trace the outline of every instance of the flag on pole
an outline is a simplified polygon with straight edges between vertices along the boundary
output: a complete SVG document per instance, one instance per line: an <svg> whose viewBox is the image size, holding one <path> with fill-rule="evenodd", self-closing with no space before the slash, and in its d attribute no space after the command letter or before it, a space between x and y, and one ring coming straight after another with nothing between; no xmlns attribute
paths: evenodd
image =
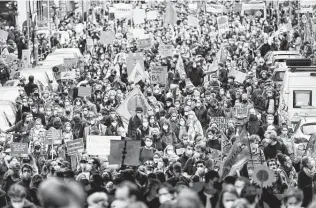
<svg viewBox="0 0 316 208"><path fill-rule="evenodd" d="M177 13L175 9L171 3L172 2L168 2L167 4L165 16L165 20L164 23L165 25L169 24L173 25L176 24L177 20Z"/></svg>
<svg viewBox="0 0 316 208"><path fill-rule="evenodd" d="M145 79L145 73L143 69L140 65L139 62L137 62L133 70L129 76L128 79L129 82L134 82L135 84L139 82L140 81Z"/></svg>
<svg viewBox="0 0 316 208"><path fill-rule="evenodd" d="M250 149L247 137L247 132L244 128L241 133L234 143L233 144L226 158L223 162L221 168L221 177L224 178L228 175L235 174L236 170L240 170L250 157Z"/></svg>
<svg viewBox="0 0 316 208"><path fill-rule="evenodd" d="M186 77L186 73L184 69L184 65L183 60L181 55L180 54L176 65L176 72L177 70L179 74L181 79L185 79Z"/></svg>
<svg viewBox="0 0 316 208"><path fill-rule="evenodd" d="M230 141L227 137L222 131L221 133L221 150L222 154L226 156L227 155L228 155L230 150L232 147L232 145Z"/></svg>

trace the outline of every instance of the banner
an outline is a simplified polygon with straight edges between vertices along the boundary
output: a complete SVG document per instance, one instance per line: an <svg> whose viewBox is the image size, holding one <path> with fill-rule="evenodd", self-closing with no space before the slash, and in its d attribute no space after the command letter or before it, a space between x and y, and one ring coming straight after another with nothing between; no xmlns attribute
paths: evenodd
<svg viewBox="0 0 316 208"><path fill-rule="evenodd" d="M245 107L237 106L239 107L235 107L235 113L236 117L243 118L247 117L248 115L248 109L249 108Z"/></svg>
<svg viewBox="0 0 316 208"><path fill-rule="evenodd" d="M146 14L146 19L149 20L156 20L157 19L159 14L158 15L158 11L148 11Z"/></svg>
<svg viewBox="0 0 316 208"><path fill-rule="evenodd" d="M122 163L124 146L125 148L125 152L123 164L125 165L132 166L138 166L139 164L140 151L141 143L140 141L127 140L125 141L116 141L112 140L111 143L111 148L109 158L109 163L110 165L115 164L121 165ZM125 145L126 142L126 147Z"/></svg>
<svg viewBox="0 0 316 208"><path fill-rule="evenodd" d="M78 90L78 97L86 97L91 96L92 92L92 88L90 87L79 87Z"/></svg>
<svg viewBox="0 0 316 208"><path fill-rule="evenodd" d="M152 110L151 106L148 104L147 100L139 88L135 88L132 92L130 92L128 96L126 98L120 105L117 109L116 111L118 115L119 115L124 119L128 121L135 113L136 107L142 107L144 111L144 115L147 115L148 110Z"/></svg>
<svg viewBox="0 0 316 208"><path fill-rule="evenodd" d="M112 44L113 44L113 42L115 39L115 33L111 31L101 31L100 39L100 43L105 45Z"/></svg>
<svg viewBox="0 0 316 208"><path fill-rule="evenodd" d="M165 66L156 66L152 68L150 75L151 84L162 84L166 85L167 81L167 75L168 75L167 71L167 67Z"/></svg>
<svg viewBox="0 0 316 208"><path fill-rule="evenodd" d="M218 129L226 129L227 127L227 125L229 118L221 117L211 117L210 120L210 124L215 123L217 125Z"/></svg>
<svg viewBox="0 0 316 208"><path fill-rule="evenodd" d="M119 136L103 136L93 135L89 135L87 136L86 145L86 150L89 156L90 155L110 155L111 144L111 140L121 140L121 137Z"/></svg>
<svg viewBox="0 0 316 208"><path fill-rule="evenodd" d="M177 21L177 13L171 2L168 2L167 4L165 16L164 23L166 25L168 24L175 25Z"/></svg>
<svg viewBox="0 0 316 208"><path fill-rule="evenodd" d="M144 57L142 53L129 53L126 57L127 73L129 75L130 75L134 68L137 62L138 63L139 63L143 70L145 68L144 65Z"/></svg>
<svg viewBox="0 0 316 208"><path fill-rule="evenodd" d="M226 9L224 5L208 4L206 6L206 12L213 13L221 13L226 12Z"/></svg>
<svg viewBox="0 0 316 208"><path fill-rule="evenodd" d="M236 70L235 69L231 69L228 74L228 76L233 76L235 77L235 81L239 83L243 83L247 76L247 74Z"/></svg>
<svg viewBox="0 0 316 208"><path fill-rule="evenodd" d="M118 4L114 4L115 12L114 12L116 20L117 19L124 19L122 18L131 19L133 16L133 6L132 4L128 4L120 3Z"/></svg>
<svg viewBox="0 0 316 208"><path fill-rule="evenodd" d="M160 45L159 48L159 55L163 57L173 56L174 46L172 45Z"/></svg>
<svg viewBox="0 0 316 208"><path fill-rule="evenodd" d="M223 156L224 156L228 155L230 150L232 147L232 143L230 141L223 132L222 130L221 133L221 152Z"/></svg>
<svg viewBox="0 0 316 208"><path fill-rule="evenodd" d="M133 38L139 38L140 39L145 37L145 30L141 28L135 28L132 30Z"/></svg>
<svg viewBox="0 0 316 208"><path fill-rule="evenodd" d="M11 152L11 156L16 157L28 157L28 143L27 143L14 142L10 144Z"/></svg>
<svg viewBox="0 0 316 208"><path fill-rule="evenodd" d="M45 144L50 145L61 145L62 143L62 130L54 129L56 128L52 127L50 129L46 131L45 140Z"/></svg>
<svg viewBox="0 0 316 208"><path fill-rule="evenodd" d="M139 62L137 62L134 68L134 69L128 77L128 81L130 82L134 82L135 84L142 80L145 80L145 73L143 69L140 65Z"/></svg>
<svg viewBox="0 0 316 208"><path fill-rule="evenodd" d="M219 34L220 35L221 35L229 30L228 17L229 16L219 16L221 17L217 17L218 30Z"/></svg>
<svg viewBox="0 0 316 208"><path fill-rule="evenodd" d="M199 19L193 16L194 15L189 15L188 18L188 26L197 27L199 27Z"/></svg>
<svg viewBox="0 0 316 208"><path fill-rule="evenodd" d="M137 48L140 49L150 49L152 45L151 40L151 38L147 38L145 39L138 39L137 42Z"/></svg>
<svg viewBox="0 0 316 208"><path fill-rule="evenodd" d="M244 3L243 2L242 7L241 15L257 17L264 18L265 20L266 16L266 10L265 3L252 3L248 4Z"/></svg>
<svg viewBox="0 0 316 208"><path fill-rule="evenodd" d="M69 155L73 155L84 152L84 143L82 138L78 139L77 139L70 141L66 141L67 153Z"/></svg>
<svg viewBox="0 0 316 208"><path fill-rule="evenodd" d="M8 33L7 31L1 30L0 31L0 39L4 40L2 41L7 41Z"/></svg>
<svg viewBox="0 0 316 208"><path fill-rule="evenodd" d="M87 41L87 50L90 51L91 51L91 50L93 47L93 39L92 38L88 38Z"/></svg>
<svg viewBox="0 0 316 208"><path fill-rule="evenodd" d="M133 20L134 24L141 24L145 23L146 14L145 9L141 9L135 8L137 9L133 9Z"/></svg>

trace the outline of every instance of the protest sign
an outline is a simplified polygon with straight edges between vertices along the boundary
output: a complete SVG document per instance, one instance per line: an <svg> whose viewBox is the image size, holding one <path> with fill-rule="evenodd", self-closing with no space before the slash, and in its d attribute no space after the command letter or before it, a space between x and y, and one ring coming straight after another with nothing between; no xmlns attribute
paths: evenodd
<svg viewBox="0 0 316 208"><path fill-rule="evenodd" d="M5 40L3 41L7 41L8 33L7 31L1 30L0 31L0 39Z"/></svg>
<svg viewBox="0 0 316 208"><path fill-rule="evenodd" d="M215 123L217 125L218 129L226 129L227 127L227 125L229 118L221 117L211 117L210 123Z"/></svg>
<svg viewBox="0 0 316 208"><path fill-rule="evenodd" d="M172 45L163 45L163 44L159 46L159 55L163 57L173 56L174 46Z"/></svg>
<svg viewBox="0 0 316 208"><path fill-rule="evenodd" d="M139 62L137 62L134 68L134 69L128 77L128 81L130 82L134 82L135 84L139 82L140 81L145 79L145 73L143 69L140 65Z"/></svg>
<svg viewBox="0 0 316 208"><path fill-rule="evenodd" d="M135 28L132 30L133 38L137 38L140 39L145 37L145 30L141 28Z"/></svg>
<svg viewBox="0 0 316 208"><path fill-rule="evenodd" d="M149 110L152 110L151 106L148 104L147 100L139 88L134 88L134 90L128 94L128 95L126 98L120 105L116 110L117 114L127 121L131 118L131 116L135 114L136 107L142 106L144 113L145 116Z"/></svg>
<svg viewBox="0 0 316 208"><path fill-rule="evenodd" d="M71 68L77 65L77 60L74 58L63 58L64 67L69 68Z"/></svg>
<svg viewBox="0 0 316 208"><path fill-rule="evenodd" d="M137 45L138 49L149 49L151 46L151 38L148 38L144 39L138 39L137 41Z"/></svg>
<svg viewBox="0 0 316 208"><path fill-rule="evenodd" d="M46 139L45 143L49 145L58 145L62 144L62 130L56 129L53 127L50 128L50 129L46 131L45 141Z"/></svg>
<svg viewBox="0 0 316 208"><path fill-rule="evenodd" d="M199 26L199 19L193 16L194 15L189 15L188 18L188 26L197 27Z"/></svg>
<svg viewBox="0 0 316 208"><path fill-rule="evenodd" d="M122 18L131 19L133 16L133 5L131 4L120 3L118 4L114 4L115 12L114 12L116 20L117 19L124 19Z"/></svg>
<svg viewBox="0 0 316 208"><path fill-rule="evenodd" d="M76 139L71 141L68 141L66 142L67 152L68 155L74 155L80 153L82 153L84 150L84 145L83 140L81 137L80 139Z"/></svg>
<svg viewBox="0 0 316 208"><path fill-rule="evenodd" d="M111 140L121 140L121 137L119 136L103 136L93 135L89 135L87 136L86 145L86 150L89 155L110 155L111 144Z"/></svg>
<svg viewBox="0 0 316 208"><path fill-rule="evenodd" d="M152 68L150 75L151 84L166 84L167 80L167 67L161 66L156 66Z"/></svg>
<svg viewBox="0 0 316 208"><path fill-rule="evenodd" d="M22 57L21 62L24 68L27 68L31 63L31 50L27 49L23 49L25 50L22 50Z"/></svg>
<svg viewBox="0 0 316 208"><path fill-rule="evenodd" d="M257 167L253 170L252 178L254 183L263 188L272 187L275 180L275 174L270 168L265 165L261 165Z"/></svg>
<svg viewBox="0 0 316 208"><path fill-rule="evenodd" d="M241 15L257 17L262 18L266 18L266 14L265 3L252 3L246 4L248 3L244 3L243 2L242 7Z"/></svg>
<svg viewBox="0 0 316 208"><path fill-rule="evenodd" d="M206 5L206 12L213 13L222 13L226 11L226 9L224 5L223 5L210 4Z"/></svg>
<svg viewBox="0 0 316 208"><path fill-rule="evenodd" d="M177 70L179 74L181 79L182 79L186 77L186 72L185 72L183 60L181 55L180 55L177 61L176 67L176 71Z"/></svg>
<svg viewBox="0 0 316 208"><path fill-rule="evenodd" d="M88 38L87 41L87 50L90 51L93 47L93 39L92 38Z"/></svg>
<svg viewBox="0 0 316 208"><path fill-rule="evenodd" d="M113 44L113 42L115 39L115 33L111 31L101 31L100 42L102 44L107 45L109 44Z"/></svg>
<svg viewBox="0 0 316 208"><path fill-rule="evenodd" d="M64 72L60 72L60 79L63 80L72 80L76 79L76 73L73 71L67 71L69 72L62 71Z"/></svg>
<svg viewBox="0 0 316 208"><path fill-rule="evenodd" d="M92 90L92 88L90 87L79 87L78 90L78 96L81 97L91 96Z"/></svg>
<svg viewBox="0 0 316 208"><path fill-rule="evenodd" d="M10 144L11 150L11 156L16 157L28 157L28 143L27 143L14 142Z"/></svg>
<svg viewBox="0 0 316 208"><path fill-rule="evenodd" d="M156 11L148 11L146 14L146 19L149 20L153 20L157 19L158 16L158 12Z"/></svg>
<svg viewBox="0 0 316 208"><path fill-rule="evenodd" d="M134 24L141 24L145 23L146 14L145 9L141 9L135 8L137 9L133 9L133 20Z"/></svg>
<svg viewBox="0 0 316 208"><path fill-rule="evenodd" d="M198 6L197 3L189 3L188 6L189 10L193 11L197 10Z"/></svg>
<svg viewBox="0 0 316 208"><path fill-rule="evenodd" d="M217 17L218 31L219 35L221 35L227 31L229 30L228 17L229 16L219 16L221 17Z"/></svg>
<svg viewBox="0 0 316 208"><path fill-rule="evenodd" d="M129 53L126 58L127 72L129 76L133 70L137 62L139 62L140 66L144 69L144 59L143 59L144 57L142 53Z"/></svg>
<svg viewBox="0 0 316 208"><path fill-rule="evenodd" d="M124 165L133 166L138 166L139 164L140 149L141 145L140 141L127 140L123 141L113 141L112 139L111 144L111 148L109 158L109 164L117 164L121 165L123 163ZM125 150L124 160L122 163L123 156L123 152Z"/></svg>
<svg viewBox="0 0 316 208"><path fill-rule="evenodd" d="M240 118L243 118L248 116L248 108L243 106L239 106L235 107L235 115Z"/></svg>
<svg viewBox="0 0 316 208"><path fill-rule="evenodd" d="M234 3L233 10L233 11L237 12L241 12L242 10L242 4L238 3Z"/></svg>
<svg viewBox="0 0 316 208"><path fill-rule="evenodd" d="M235 81L239 83L243 83L247 76L247 74L236 70L235 69L231 69L229 72L228 76L233 76L235 77Z"/></svg>

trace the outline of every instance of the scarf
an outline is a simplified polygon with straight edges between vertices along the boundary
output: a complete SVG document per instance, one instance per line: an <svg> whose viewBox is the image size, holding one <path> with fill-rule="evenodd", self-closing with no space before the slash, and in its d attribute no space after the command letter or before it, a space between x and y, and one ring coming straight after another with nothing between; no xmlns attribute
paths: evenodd
<svg viewBox="0 0 316 208"><path fill-rule="evenodd" d="M303 170L306 175L311 178L313 178L315 176L316 172L316 168L314 166L312 170L308 169L310 168L304 167Z"/></svg>

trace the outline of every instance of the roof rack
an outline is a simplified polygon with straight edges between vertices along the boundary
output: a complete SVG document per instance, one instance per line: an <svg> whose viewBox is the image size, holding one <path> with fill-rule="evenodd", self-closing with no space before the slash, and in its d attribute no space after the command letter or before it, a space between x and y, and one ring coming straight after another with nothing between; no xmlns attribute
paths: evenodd
<svg viewBox="0 0 316 208"><path fill-rule="evenodd" d="M306 58L308 59L304 58L296 58L292 59L287 59L286 61L286 65L289 67L305 67L303 66L307 67L312 65L311 60L312 59Z"/></svg>
<svg viewBox="0 0 316 208"><path fill-rule="evenodd" d="M290 66L288 67L290 72L315 72L316 70L316 66Z"/></svg>

